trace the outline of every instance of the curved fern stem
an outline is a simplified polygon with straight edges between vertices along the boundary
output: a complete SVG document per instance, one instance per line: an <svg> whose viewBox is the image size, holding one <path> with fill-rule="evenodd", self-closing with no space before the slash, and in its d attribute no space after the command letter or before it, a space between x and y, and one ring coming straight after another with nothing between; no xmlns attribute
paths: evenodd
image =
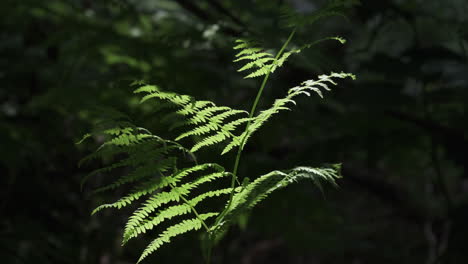
<svg viewBox="0 0 468 264"><path fill-rule="evenodd" d="M216 225L220 223L222 220L232 203L234 192L235 183L237 180L237 175L240 159L246 139L248 138L248 134L244 133L242 140L237 152L233 170L231 182L231 186L232 190L230 194L229 200L227 205L216 221ZM252 122L252 119L255 113L255 111L262 95L264 89L271 73L271 71L275 64L273 62L269 70L263 79L260 87L253 104L249 116L249 120L244 131L247 132ZM276 55L274 61L276 62L280 57L292 39L297 29L294 29L290 34L287 40L283 45Z"/></svg>

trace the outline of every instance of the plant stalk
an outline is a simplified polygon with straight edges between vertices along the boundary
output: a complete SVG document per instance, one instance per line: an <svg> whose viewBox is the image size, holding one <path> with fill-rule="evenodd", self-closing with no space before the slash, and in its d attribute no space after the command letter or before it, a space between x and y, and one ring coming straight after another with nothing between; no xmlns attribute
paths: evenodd
<svg viewBox="0 0 468 264"><path fill-rule="evenodd" d="M262 95L267 82L271 73L272 68L277 61L283 53L285 49L288 45L292 39L297 29L294 29L290 34L287 40L283 45L276 55L274 62L270 67L262 82L251 109L249 116L249 120L247 124L243 134L244 134L237 152L235 161L232 175L231 184L232 191L231 191L228 203L226 207L218 218L215 224L219 224L225 215L225 214L230 207L232 203L234 192L235 183L237 180L237 174L239 166L240 160L244 145L246 142L248 135L248 131L252 122L251 118L252 119L255 113L258 104Z"/></svg>
<svg viewBox="0 0 468 264"><path fill-rule="evenodd" d="M209 234L210 230L205 222L200 216L197 211L188 201L183 195L177 192L179 197L190 207L192 211L195 215L197 219L201 221L202 226L203 226ZM177 187L173 184L171 184L171 187L174 189Z"/></svg>

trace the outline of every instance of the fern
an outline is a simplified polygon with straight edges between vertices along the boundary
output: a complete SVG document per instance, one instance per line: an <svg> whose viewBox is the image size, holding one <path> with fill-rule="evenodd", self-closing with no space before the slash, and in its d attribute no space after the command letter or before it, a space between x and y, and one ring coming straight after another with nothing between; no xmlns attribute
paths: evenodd
<svg viewBox="0 0 468 264"><path fill-rule="evenodd" d="M285 97L275 100L271 107L257 113L257 106L270 74L283 65L291 56L323 40L332 39L345 43L343 39L337 37L327 38L289 50L287 48L295 33L294 29L284 44L274 55L250 41L237 40L234 49L239 50L236 56L235 62L246 62L238 71L250 71L246 78L263 76L263 80L250 112L217 105L211 101L197 100L191 96L165 91L155 85L142 85L133 92L141 96L141 103L151 103L158 118L168 129L178 131L172 140L164 139L143 128L138 127L125 121L84 136L80 142L95 136L103 137L104 141L96 151L83 159L81 163L97 159L107 161L107 165L92 172L84 178L83 183L93 176L103 174L113 174L117 168L125 168L127 172L108 184L96 189L94 193L112 190L120 187L131 186L129 193L113 202L100 205L92 211L92 215L108 208L120 209L132 205L136 207L125 225L122 241L124 245L130 240L155 229L159 230L158 236L146 248L137 262L141 261L177 236L193 231L204 229L206 235L205 252L209 261L211 249L233 223L238 222L241 216L247 214L259 203L275 191L297 181L309 179L322 189L321 182L325 181L336 185L335 181L339 176L339 165L315 168L305 166L283 171L276 170L258 177L251 182L245 177L242 185L239 184L238 170L243 149L252 135L276 114L296 104L295 98L302 95L310 96L313 92L323 98L323 90L329 91L338 79L350 78L355 79L354 75L341 72L318 76L317 80L308 80L290 89ZM216 163L207 163L197 164L193 153L210 146L224 144L222 154L237 149L233 171L229 172ZM203 205L204 201L211 198L223 202L222 208L209 208ZM195 141L189 149L183 146L189 138ZM224 178L230 178L230 184L225 182Z"/></svg>

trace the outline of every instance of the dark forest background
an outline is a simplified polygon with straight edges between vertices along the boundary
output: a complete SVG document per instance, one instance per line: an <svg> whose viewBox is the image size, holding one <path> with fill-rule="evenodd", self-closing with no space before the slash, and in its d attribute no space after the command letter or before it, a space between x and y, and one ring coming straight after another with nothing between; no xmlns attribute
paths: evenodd
<svg viewBox="0 0 468 264"><path fill-rule="evenodd" d="M468 94L468 2L464 0L429 1L425 0L368 1L346 8L345 16L328 17L299 29L295 42L303 43L338 35L348 39L346 46L333 42L322 43L293 58L272 77L259 108L264 108L299 82L334 70L357 74L357 80L343 82L323 100L317 97L304 99L290 112L279 115L256 135L247 148L239 174L251 177L274 169L290 168L298 164L316 165L342 161L343 169L338 189L326 187L323 196L312 184L302 183L276 193L254 211L245 230L236 227L214 251L214 263L230 264L323 263L345 264L388 263L468 263L468 148L466 111ZM103 182L98 176L80 191L80 181L94 166L77 167L78 161L96 147L96 143L75 144L99 119L118 111L125 113L136 123L145 128L145 119L129 84L135 80L142 80L172 90L241 109L248 109L258 89L259 80L246 80L237 72L232 47L235 39L242 37L252 38L271 48L279 48L289 33L282 25L282 9L288 7L301 14L315 12L327 2L322 0L199 0L119 0L20 0L2 0L0 8L0 263L134 263L152 235L120 247L122 228L127 216L125 212L106 211L98 216L90 216L91 209L113 197L91 196L89 191ZM176 239L148 259L145 263L200 263L202 259L196 235Z"/></svg>

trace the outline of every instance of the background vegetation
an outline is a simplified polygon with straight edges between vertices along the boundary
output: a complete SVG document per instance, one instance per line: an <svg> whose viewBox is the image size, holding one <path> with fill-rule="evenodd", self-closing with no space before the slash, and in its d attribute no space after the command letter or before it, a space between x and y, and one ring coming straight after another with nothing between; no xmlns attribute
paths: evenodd
<svg viewBox="0 0 468 264"><path fill-rule="evenodd" d="M299 82L333 70L352 72L359 78L353 82L345 82L324 99L303 100L292 113L283 113L256 135L246 149L240 174L259 175L273 168L290 168L297 164L343 163L343 177L339 189L325 188L325 199L312 185L300 184L276 193L255 211L246 228L233 230L213 254L215 263L435 263L462 263L467 260L468 214L467 126L468 44L468 4L463 0L434 1L408 0L362 1L361 5L350 5L343 16L328 17L301 29L297 36L298 44L337 34L349 40L345 46L332 42L321 44L302 53L272 77L259 108L263 108ZM243 80L234 63L233 40L240 37L253 38L272 48L278 48L290 32L282 27L284 6L306 15L325 5L327 1L303 0L202 0L198 1L106 0L97 1L81 0L5 0L0 2L1 27L0 40L0 215L0 254L2 263L134 263L151 236L121 247L120 239L125 216L91 217L90 213L104 198L89 195L91 189L102 184L103 179L96 177L81 192L80 179L93 168L77 168L77 161L95 147L91 143L76 147L75 143L100 118L121 113L145 127L151 127L140 116L145 109L140 109L129 85L134 79L156 83L169 90L192 95L236 108L248 109L258 87L258 80ZM147 259L147 263L195 263L202 258L195 235L177 240Z"/></svg>

